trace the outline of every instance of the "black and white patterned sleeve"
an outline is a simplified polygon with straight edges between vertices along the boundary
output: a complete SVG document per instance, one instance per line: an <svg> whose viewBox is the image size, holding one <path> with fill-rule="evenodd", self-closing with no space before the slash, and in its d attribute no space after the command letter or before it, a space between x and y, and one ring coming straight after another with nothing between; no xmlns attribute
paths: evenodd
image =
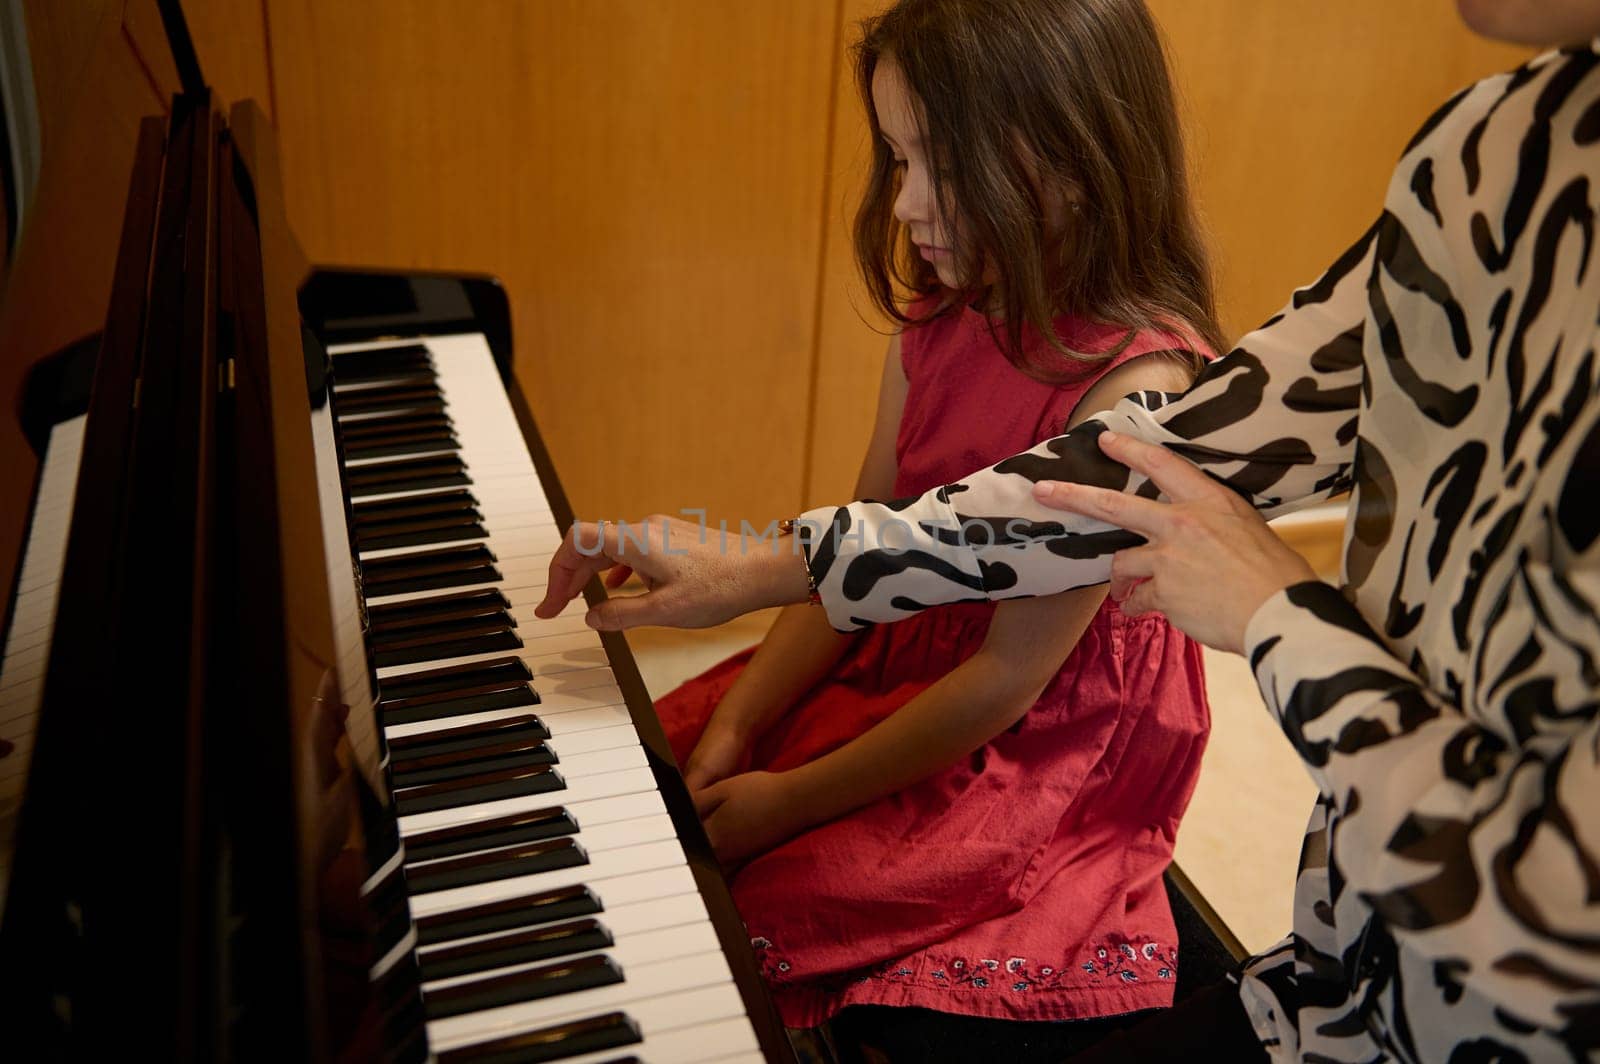
<svg viewBox="0 0 1600 1064"><path fill-rule="evenodd" d="M1510 1023L1535 1024L1571 1044L1596 1045L1600 1015L1600 787L1600 568L1555 568L1525 556L1482 642L1479 693L1488 703L1482 716L1503 726L1493 731L1469 717L1398 661L1339 590L1316 582L1290 587L1263 605L1250 622L1245 642L1263 694L1332 808L1343 897L1358 901L1380 921L1366 937L1362 971L1397 972L1397 950L1422 959L1448 1000L1480 1000Z"/></svg>
<svg viewBox="0 0 1600 1064"><path fill-rule="evenodd" d="M1316 283L1295 293L1288 307L1204 371L1188 391L1176 396L1138 392L1076 429L960 481L915 498L814 509L803 515L800 540L830 622L841 631L897 620L938 603L1047 595L1106 581L1113 552L1140 541L1132 534L1039 505L1030 492L1043 479L1087 483L1150 495L1155 487L1101 454L1094 439L1107 428L1168 446L1204 467L1272 516L1327 498L1349 487L1360 387L1367 284L1376 241L1374 228L1346 252Z"/></svg>

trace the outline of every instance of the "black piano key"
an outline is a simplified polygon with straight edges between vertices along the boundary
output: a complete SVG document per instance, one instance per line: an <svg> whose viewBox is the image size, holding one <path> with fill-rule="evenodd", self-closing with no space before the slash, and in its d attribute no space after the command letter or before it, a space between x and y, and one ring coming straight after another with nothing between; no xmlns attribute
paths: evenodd
<svg viewBox="0 0 1600 1064"><path fill-rule="evenodd" d="M459 657L492 651L518 649L524 644L511 623L492 623L407 638L386 639L374 642L374 656L378 668Z"/></svg>
<svg viewBox="0 0 1600 1064"><path fill-rule="evenodd" d="M577 833L579 828L575 817L564 808L552 808L516 814L420 833L405 839L406 858L411 861L429 860Z"/></svg>
<svg viewBox="0 0 1600 1064"><path fill-rule="evenodd" d="M430 366L414 366L408 370L401 370L367 381L352 381L333 378L333 405L337 406L349 398L359 398L369 393L387 389L391 392L408 389L438 389L438 373Z"/></svg>
<svg viewBox="0 0 1600 1064"><path fill-rule="evenodd" d="M470 778L401 789L395 792L395 802L402 816L516 797L554 792L565 789L565 781L557 769L547 764L532 767L492 772Z"/></svg>
<svg viewBox="0 0 1600 1064"><path fill-rule="evenodd" d="M507 617L510 602L499 589L486 588L440 595L369 607L368 619L373 631L389 632L467 619L473 620L494 617Z"/></svg>
<svg viewBox="0 0 1600 1064"><path fill-rule="evenodd" d="M483 544L468 544L364 560L360 563L364 597L371 598L498 581L500 577L494 554Z"/></svg>
<svg viewBox="0 0 1600 1064"><path fill-rule="evenodd" d="M519 624L508 611L501 609L485 610L466 609L450 613L441 613L435 616L406 620L395 623L371 626L370 635L376 647L394 647L421 640L437 641L452 636L487 635L490 630L515 630Z"/></svg>
<svg viewBox="0 0 1600 1064"><path fill-rule="evenodd" d="M369 530L358 528L356 532L357 549L362 552L426 545L436 543L486 539L489 535L477 511L472 510L456 516L372 526Z"/></svg>
<svg viewBox="0 0 1600 1064"><path fill-rule="evenodd" d="M474 942L423 951L419 955L424 981L432 981L521 964L528 964L610 947L615 944L612 935L601 923L592 919L575 921L516 932Z"/></svg>
<svg viewBox="0 0 1600 1064"><path fill-rule="evenodd" d="M529 682L533 676L524 662L515 658L501 658L483 662L422 671L384 679L380 683L378 709L385 727L496 709L535 705L540 700Z"/></svg>
<svg viewBox="0 0 1600 1064"><path fill-rule="evenodd" d="M433 366L428 348L419 343L342 352L331 357L335 380L346 381L385 376L423 366Z"/></svg>
<svg viewBox="0 0 1600 1064"><path fill-rule="evenodd" d="M378 955L382 956L395 947L413 929L408 900L408 886L401 863L396 862L390 866L391 871L365 891L365 905L376 923Z"/></svg>
<svg viewBox="0 0 1600 1064"><path fill-rule="evenodd" d="M609 956L599 955L576 959L499 976L481 979L424 992L424 1009L431 1020L620 983L624 980L621 967Z"/></svg>
<svg viewBox="0 0 1600 1064"><path fill-rule="evenodd" d="M556 764L559 760L555 752L545 743L537 740L517 740L491 747L461 751L393 764L393 783L396 788L407 788L460 779L511 769Z"/></svg>
<svg viewBox="0 0 1600 1064"><path fill-rule="evenodd" d="M516 740L548 740L551 734L537 715L526 714L513 717L446 729L419 735L389 738L388 743L389 751L396 768L403 770L406 762L462 751L485 748Z"/></svg>
<svg viewBox="0 0 1600 1064"><path fill-rule="evenodd" d="M391 726L501 709L539 704L538 694L526 682L499 682L456 691L436 693L401 699L382 699L378 706L384 726Z"/></svg>
<svg viewBox="0 0 1600 1064"><path fill-rule="evenodd" d="M411 893L418 894L461 887L588 864L589 858L583 847L569 836L519 844L515 846L406 866L406 880Z"/></svg>
<svg viewBox="0 0 1600 1064"><path fill-rule="evenodd" d="M379 385L354 391L335 393L333 404L336 417L342 419L359 414L363 415L385 412L436 413L444 411L448 406L436 383L419 383L421 384Z"/></svg>
<svg viewBox="0 0 1600 1064"><path fill-rule="evenodd" d="M438 1064L539 1064L640 1043L643 1039L638 1025L623 1012L615 1012L572 1021L437 1053ZM615 1064L637 1063L636 1058L627 1058Z"/></svg>
<svg viewBox="0 0 1600 1064"><path fill-rule="evenodd" d="M424 670L389 677L380 682L381 698L408 698L504 682L529 682L533 677L526 663L516 657L504 657L484 661Z"/></svg>
<svg viewBox="0 0 1600 1064"><path fill-rule="evenodd" d="M361 528L392 521L437 516L476 509L479 503L469 490L462 489L446 490L397 498L360 501L351 504L356 527Z"/></svg>
<svg viewBox="0 0 1600 1064"><path fill-rule="evenodd" d="M587 886L575 885L418 918L416 925L419 943L424 945L596 914L603 910L601 899Z"/></svg>
<svg viewBox="0 0 1600 1064"><path fill-rule="evenodd" d="M464 463L457 454L446 454L417 458L396 459L346 468L345 485L352 498L374 495L414 491L469 483Z"/></svg>
<svg viewBox="0 0 1600 1064"><path fill-rule="evenodd" d="M418 454L430 452L457 451L461 448L458 438L449 430L425 430L363 437L359 439L344 441L344 456L346 460L355 461Z"/></svg>
<svg viewBox="0 0 1600 1064"><path fill-rule="evenodd" d="M442 413L401 413L386 415L377 415L347 422L339 426L338 435L344 441L408 432L445 430L453 431L455 424L450 415Z"/></svg>
<svg viewBox="0 0 1600 1064"><path fill-rule="evenodd" d="M473 496L463 489L357 505L354 528L358 549L365 551L443 541L452 538L462 539L485 538L488 534L481 524L482 515Z"/></svg>

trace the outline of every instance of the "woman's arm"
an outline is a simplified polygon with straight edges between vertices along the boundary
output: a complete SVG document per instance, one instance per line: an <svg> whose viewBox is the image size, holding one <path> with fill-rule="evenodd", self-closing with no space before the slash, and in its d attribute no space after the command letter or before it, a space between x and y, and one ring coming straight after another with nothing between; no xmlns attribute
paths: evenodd
<svg viewBox="0 0 1600 1064"><path fill-rule="evenodd" d="M690 790L697 790L733 773L750 745L803 695L833 669L855 639L832 629L821 612L802 605L783 609L748 664L720 702L683 771ZM885 358L873 431L856 484L857 497L891 497L897 470L895 444L908 386L902 366L900 336L891 338Z"/></svg>
<svg viewBox="0 0 1600 1064"><path fill-rule="evenodd" d="M935 603L1048 594L1105 581L1113 552L1138 543L1137 538L1095 520L1059 513L1037 502L1031 489L1039 481L1070 481L1152 496L1154 487L1101 454L1094 440L1104 428L1166 446L1218 477L1258 508L1274 515L1333 495L1349 486L1362 368L1362 334L1376 230L1370 231L1314 285L1297 292L1287 308L1203 372L1193 386L1176 398L1148 390L1129 396L1082 427L962 480L915 498L886 503L863 502L809 511L804 542L812 575L834 628L848 631L869 623L894 621Z"/></svg>
<svg viewBox="0 0 1600 1064"><path fill-rule="evenodd" d="M1485 638L1484 717L1504 721L1516 743L1472 721L1392 655L1358 612L1335 588L1314 581L1290 587L1264 604L1247 627L1246 648L1269 706L1335 812L1338 867L1344 879L1343 894L1377 915L1384 933L1370 935L1362 970L1394 971L1398 946L1435 962L1437 978L1465 985L1509 1018L1548 1029L1592 1047L1600 1000L1600 715L1594 667L1600 648L1600 569L1562 572L1528 561L1513 584L1500 621ZM1494 686L1494 667L1521 659L1515 682Z"/></svg>
<svg viewBox="0 0 1600 1064"><path fill-rule="evenodd" d="M1374 257L1376 227L1363 236L1314 284L1295 293L1286 309L1205 370L1188 390L1175 398L1152 390L1131 395L1097 418L1022 455L916 498L816 509L804 515L803 554L782 549L727 552L706 543L673 553L665 548L690 541L691 525L658 515L645 519L643 547L626 541L616 525L575 525L551 562L548 590L536 613L555 617L595 574L622 563L649 575L651 590L647 595L611 599L588 613L589 624L607 630L650 624L704 627L754 609L804 601L813 582L833 626L840 631L904 617L938 603L1045 595L1106 581L1112 554L1140 539L1092 518L1061 514L1033 498L1032 487L1040 481L1067 481L1153 496L1153 486L1102 454L1095 440L1106 428L1167 447L1199 464L1259 509L1273 515L1335 495L1349 487L1360 391L1366 287Z"/></svg>
<svg viewBox="0 0 1600 1064"><path fill-rule="evenodd" d="M1600 544L1563 568L1525 556L1475 640L1470 676L1447 672L1429 684L1397 658L1342 592L1318 581L1254 510L1188 462L1163 448L1121 438L1105 450L1160 484L1169 504L1081 486L1057 486L1056 501L1140 532L1149 543L1117 555L1110 594L1123 595L1127 613L1156 609L1189 634L1248 655L1266 701L1322 792L1337 849L1326 856L1340 876L1334 895L1340 923L1367 925L1360 970L1393 973L1400 968L1402 945L1411 964L1432 964L1434 976L1406 984L1441 988L1454 1001L1465 987L1512 1023L1538 1024L1575 1045L1593 1036L1600 992L1600 668ZM1587 499L1600 471L1579 465L1566 473L1567 496ZM1591 418L1590 439L1600 439L1600 418ZM1465 700L1478 708L1471 719L1456 704Z"/></svg>
<svg viewBox="0 0 1600 1064"><path fill-rule="evenodd" d="M702 815L711 810L710 834L724 856L751 852L909 786L959 760L1011 726L1030 707L1074 647L1105 597L1105 587L1093 587L1044 598L1001 602L979 651L889 718L851 742L817 760L766 781L779 810L765 809L766 802L727 801L703 806ZM1070 430L1115 397L1139 389L1183 389L1193 376L1187 367L1155 354L1136 358L1108 372L1083 395L1065 426Z"/></svg>

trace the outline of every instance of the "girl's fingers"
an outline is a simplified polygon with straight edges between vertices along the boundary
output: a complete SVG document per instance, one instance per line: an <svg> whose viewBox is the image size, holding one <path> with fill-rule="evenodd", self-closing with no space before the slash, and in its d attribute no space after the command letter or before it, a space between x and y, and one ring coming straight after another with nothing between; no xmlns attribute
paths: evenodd
<svg viewBox="0 0 1600 1064"><path fill-rule="evenodd" d="M725 802L725 790L720 781L700 790L692 793L692 798L697 814L703 821Z"/></svg>
<svg viewBox="0 0 1600 1064"><path fill-rule="evenodd" d="M1149 443L1127 435L1106 430L1096 440L1104 453L1151 480L1172 502L1189 502L1211 499L1228 492L1205 474L1192 462L1164 446Z"/></svg>
<svg viewBox="0 0 1600 1064"><path fill-rule="evenodd" d="M1128 616L1139 616L1145 613L1162 610L1157 600L1157 582L1147 578L1136 583L1126 597L1119 602L1119 607L1122 613Z"/></svg>
<svg viewBox="0 0 1600 1064"><path fill-rule="evenodd" d="M1119 551L1113 557L1110 572L1109 596L1119 603L1124 602L1139 584L1154 576L1154 547L1146 546Z"/></svg>
<svg viewBox="0 0 1600 1064"><path fill-rule="evenodd" d="M1166 527L1167 505L1118 491L1085 485L1062 482L1043 481L1034 485L1033 493L1036 500L1048 507L1080 514L1153 538Z"/></svg>

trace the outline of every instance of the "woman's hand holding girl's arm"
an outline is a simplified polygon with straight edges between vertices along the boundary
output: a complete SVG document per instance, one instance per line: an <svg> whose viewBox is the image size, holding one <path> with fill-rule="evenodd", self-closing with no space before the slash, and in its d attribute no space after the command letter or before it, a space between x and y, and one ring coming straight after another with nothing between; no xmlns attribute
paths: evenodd
<svg viewBox="0 0 1600 1064"><path fill-rule="evenodd" d="M825 531L808 544L809 565L832 622L840 631L899 619L929 605L963 600L1048 594L1105 581L1112 553L1133 543L1131 537L1094 519L1065 519L1032 496L1034 483L1047 480L1098 485L1130 494L1149 492L1145 480L1101 454L1094 439L1103 428L1168 446L1248 495L1251 504L1274 515L1330 497L1349 486L1362 377L1367 285L1377 241L1374 227L1314 284L1297 292L1288 307L1204 371L1191 388L1177 398L1148 391L1129 396L1082 427L923 496L886 505L866 501L809 511L805 520ZM894 548L899 560L885 565L885 545Z"/></svg>
<svg viewBox="0 0 1600 1064"><path fill-rule="evenodd" d="M782 773L752 772L733 777L696 792L695 801L715 850L725 862L735 862L764 851L802 831L902 789L958 761L1015 723L1031 706L1077 642L1105 596L1102 587L1041 599L1008 601L999 606L981 650L882 722L847 744L810 763Z"/></svg>
<svg viewBox="0 0 1600 1064"><path fill-rule="evenodd" d="M1243 652L1246 625L1264 602L1288 586L1317 579L1309 564L1273 533L1260 514L1243 498L1206 475L1190 461L1165 448L1106 431L1098 440L1101 451L1153 482L1170 502L1160 502L1103 488L1047 481L1035 486L1035 497L1047 506L1094 518L1143 535L1147 543L1119 551L1112 559L1110 593L1130 615L1158 611L1194 639L1221 650Z"/></svg>

